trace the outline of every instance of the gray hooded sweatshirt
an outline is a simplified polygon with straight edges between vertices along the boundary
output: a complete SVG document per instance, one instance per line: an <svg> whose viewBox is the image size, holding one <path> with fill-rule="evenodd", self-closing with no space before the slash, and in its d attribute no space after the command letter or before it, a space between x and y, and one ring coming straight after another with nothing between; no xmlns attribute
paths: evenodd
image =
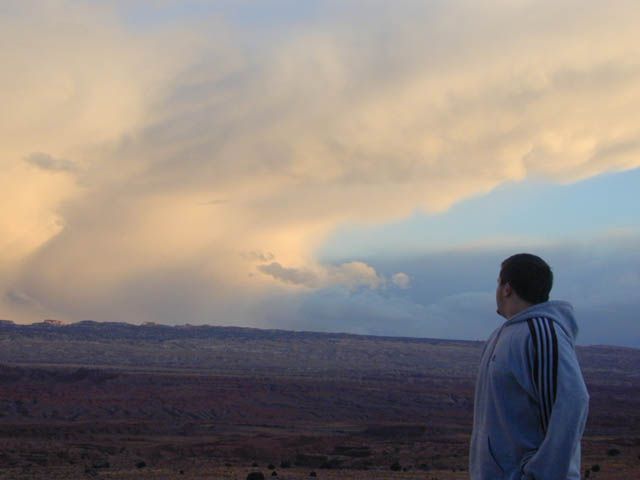
<svg viewBox="0 0 640 480"><path fill-rule="evenodd" d="M477 480L580 480L580 443L587 417L589 397L575 353L574 342L578 330L571 305L566 302L550 301L532 306L502 324L490 337L483 352L476 386L474 410L474 424L470 447L470 479Z"/></svg>

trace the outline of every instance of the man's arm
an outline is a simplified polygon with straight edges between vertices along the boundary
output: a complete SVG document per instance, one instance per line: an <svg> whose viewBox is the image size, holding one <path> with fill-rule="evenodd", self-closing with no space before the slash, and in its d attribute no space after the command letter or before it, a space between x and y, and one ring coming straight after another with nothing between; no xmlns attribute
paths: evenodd
<svg viewBox="0 0 640 480"><path fill-rule="evenodd" d="M545 433L544 439L536 453L528 459L522 467L522 480L565 480L573 457L579 445L587 419L589 397L577 359L572 341L561 328L555 326L553 321L545 318L530 319L531 343L530 370L534 393L538 401L540 410L541 427Z"/></svg>

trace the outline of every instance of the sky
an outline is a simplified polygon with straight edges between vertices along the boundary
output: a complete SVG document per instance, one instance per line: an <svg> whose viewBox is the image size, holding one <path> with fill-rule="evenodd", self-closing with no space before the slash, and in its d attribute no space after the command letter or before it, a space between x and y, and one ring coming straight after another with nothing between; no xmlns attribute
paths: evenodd
<svg viewBox="0 0 640 480"><path fill-rule="evenodd" d="M636 1L464 1L294 0L234 1L8 0L0 4L0 178L4 201L0 206L0 317L24 324L45 319L207 324L477 340L486 338L503 320L495 314L495 284L501 260L522 250L539 254L551 263L556 281L551 298L573 302L581 331L577 343L640 346L640 218L637 207L640 195L640 10Z"/></svg>

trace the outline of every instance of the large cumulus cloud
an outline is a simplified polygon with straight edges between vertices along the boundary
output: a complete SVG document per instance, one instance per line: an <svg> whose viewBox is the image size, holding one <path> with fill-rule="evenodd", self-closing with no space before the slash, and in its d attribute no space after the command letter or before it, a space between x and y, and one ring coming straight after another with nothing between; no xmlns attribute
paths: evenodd
<svg viewBox="0 0 640 480"><path fill-rule="evenodd" d="M5 316L29 320L49 315L137 320L162 313L177 320L260 323L263 303L303 284L315 289L366 283L375 291L380 274L369 264L351 258L356 271L319 264L314 254L330 232L343 223L377 223L399 218L417 209L440 211L469 196L485 192L506 181L537 175L564 182L640 165L639 125L633 120L640 106L639 12L634 2L483 2L401 2L321 2L315 2L314 18L292 15L274 28L250 29L219 8L204 18L172 17L147 29L125 20L122 2L8 2L0 18L5 74L0 82L6 114L0 120L9 141L3 142L0 160L7 202L0 210ZM136 8L158 10L173 4L136 3Z"/></svg>

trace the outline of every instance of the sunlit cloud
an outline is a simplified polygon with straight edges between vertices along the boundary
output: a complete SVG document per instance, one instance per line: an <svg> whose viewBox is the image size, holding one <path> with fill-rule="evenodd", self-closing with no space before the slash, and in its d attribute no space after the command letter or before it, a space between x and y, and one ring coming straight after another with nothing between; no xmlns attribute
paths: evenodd
<svg viewBox="0 0 640 480"><path fill-rule="evenodd" d="M1 55L5 74L0 80L2 102L0 164L6 202L0 209L0 259L7 266L0 275L7 315L19 320L39 319L45 311L60 318L139 319L162 315L166 321L260 323L260 302L282 292L336 287L380 291L391 285L404 292L414 285L404 272L386 277L361 259L330 266L317 261L316 253L331 232L343 224L374 224L403 218L416 210L439 212L470 196L485 193L505 182L538 176L561 183L640 166L640 126L635 118L640 107L640 13L635 2L484 2L405 2L391 6L386 2L317 2L317 19L292 17L276 34L251 31L220 9L203 18L183 16L143 28L124 20L125 3L119 2L9 2L0 14ZM136 3L137 8L159 10L171 4Z"/></svg>
<svg viewBox="0 0 640 480"><path fill-rule="evenodd" d="M405 289L409 288L410 286L411 280L409 276L405 273L401 272L399 272L392 275L392 283L400 288Z"/></svg>

